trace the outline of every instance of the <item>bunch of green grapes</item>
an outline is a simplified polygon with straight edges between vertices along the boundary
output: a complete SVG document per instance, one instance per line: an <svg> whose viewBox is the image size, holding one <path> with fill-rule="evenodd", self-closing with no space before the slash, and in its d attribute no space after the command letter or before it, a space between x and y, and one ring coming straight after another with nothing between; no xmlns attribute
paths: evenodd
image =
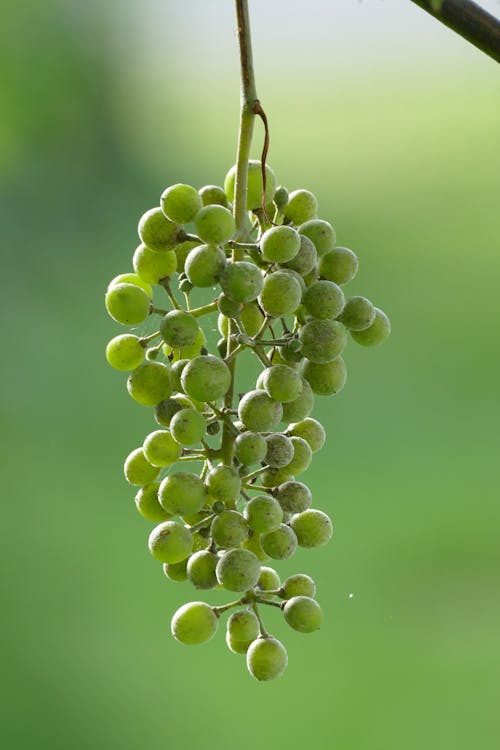
<svg viewBox="0 0 500 750"><path fill-rule="evenodd" d="M132 256L133 272L121 274L110 282L104 303L112 319L134 330L111 339L105 351L109 364L118 370L129 371L127 386L131 398L153 411L157 426L125 460L125 480L139 488L134 501L140 514L155 525L149 536L149 549L171 581L187 581L199 591L220 588L237 593L237 599L219 607L198 600L182 606L172 617L172 635L183 644L202 644L214 636L223 612L234 609L227 622L226 644L235 654L245 654L249 671L257 680L271 680L283 674L288 661L284 645L266 631L261 614L265 606L279 607L289 627L306 634L319 628L323 619L313 579L301 573L281 581L277 571L266 563L287 559L300 547L310 549L324 546L332 537L332 522L325 512L314 507L311 491L298 477L309 467L314 453L325 444L325 432L320 422L311 417L315 396L333 396L343 388L347 377L343 353L349 336L363 346L377 346L389 336L390 324L386 315L364 296L344 296L344 286L356 276L359 261L353 251L337 244L333 225L317 217L317 200L310 191L277 188L274 172L266 166L265 201L260 162L249 162L246 241L235 241L235 222L230 205L234 198L235 167L227 174L224 187L207 186L199 190L181 183L164 190L159 206L144 213L138 224L140 243ZM263 367L254 388L236 399L235 362L246 351L255 356ZM221 339L210 353L202 324L217 314ZM194 288L208 289L207 303L196 307L190 303ZM165 291L166 310L153 303L153 284ZM140 333L141 325L153 319L152 333Z"/></svg>

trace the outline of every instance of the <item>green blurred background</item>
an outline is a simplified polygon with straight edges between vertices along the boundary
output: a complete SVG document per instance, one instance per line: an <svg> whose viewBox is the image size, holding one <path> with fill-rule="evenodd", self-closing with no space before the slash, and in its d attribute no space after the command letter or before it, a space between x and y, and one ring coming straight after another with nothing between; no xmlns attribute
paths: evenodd
<svg viewBox="0 0 500 750"><path fill-rule="evenodd" d="M351 291L368 295L392 316L394 336L381 350L348 347L349 384L336 399L318 400L316 411L328 428L328 443L305 476L319 506L331 511L337 532L328 549L301 552L278 568L283 574L305 570L316 579L327 622L319 633L302 637L269 615L270 626L289 648L287 676L273 684L257 684L225 646L223 632L203 648L187 649L169 638L169 619L175 608L193 596L186 585L169 583L146 549L149 524L137 515L122 473L122 460L152 427L151 414L127 398L125 377L107 367L102 350L119 328L104 314L103 291L110 277L129 269L140 213L156 203L165 185L220 183L234 159L238 110L238 70L232 3L226 0L171 2L26 2L6 4L0 37L0 137L4 346L1 408L4 503L2 554L4 747L79 750L157 748L339 747L343 750L493 750L499 747L500 517L498 495L500 212L500 80L498 66L407 2L252 2L257 84L271 124L270 163L288 189L307 187L317 194L322 215L335 224L340 242L357 250L362 267ZM257 127L255 157L262 139Z"/></svg>

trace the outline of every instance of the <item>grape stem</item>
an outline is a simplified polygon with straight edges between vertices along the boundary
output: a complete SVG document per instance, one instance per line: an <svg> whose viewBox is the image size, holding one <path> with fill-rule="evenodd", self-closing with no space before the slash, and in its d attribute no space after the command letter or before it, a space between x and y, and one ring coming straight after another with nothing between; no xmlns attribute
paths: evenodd
<svg viewBox="0 0 500 750"><path fill-rule="evenodd" d="M265 471L271 468L271 467L266 465L260 468L245 476L241 480L244 485L248 485L249 481L256 477Z"/></svg>
<svg viewBox="0 0 500 750"><path fill-rule="evenodd" d="M261 637L265 638L269 638L270 636L265 627L263 622L255 600L254 599L251 606L257 618L259 625L260 633Z"/></svg>
<svg viewBox="0 0 500 750"><path fill-rule="evenodd" d="M174 309L181 309L180 305L177 301L171 289L170 284L170 277L165 277L158 282L164 288L171 303Z"/></svg>

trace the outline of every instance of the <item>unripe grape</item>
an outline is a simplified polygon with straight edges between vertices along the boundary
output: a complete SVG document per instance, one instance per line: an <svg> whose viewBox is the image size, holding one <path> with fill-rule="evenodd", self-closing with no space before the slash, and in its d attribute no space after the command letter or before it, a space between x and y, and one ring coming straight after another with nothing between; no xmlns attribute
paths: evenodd
<svg viewBox="0 0 500 750"><path fill-rule="evenodd" d="M182 391L181 376L184 369L190 360L186 358L182 358L178 360L173 362L170 369L171 377L171 381L173 390L178 392Z"/></svg>
<svg viewBox="0 0 500 750"><path fill-rule="evenodd" d="M176 563L163 563L163 570L166 577L173 581L178 582L183 582L187 580L187 569L188 557L180 562Z"/></svg>
<svg viewBox="0 0 500 750"><path fill-rule="evenodd" d="M312 283L307 289L303 297L303 304L308 313L317 319L323 320L336 318L343 311L345 300L344 295L340 287L331 281L325 280L320 280Z"/></svg>
<svg viewBox="0 0 500 750"><path fill-rule="evenodd" d="M194 219L195 227L197 234L203 242L208 243L224 244L230 240L233 236L235 231L235 222L233 216L229 210L223 206L217 204L204 206L199 210Z"/></svg>
<svg viewBox="0 0 500 750"><path fill-rule="evenodd" d="M160 332L163 339L168 345L174 348L186 347L194 343L198 334L199 328L196 318L183 310L170 310L162 319L160 323Z"/></svg>
<svg viewBox="0 0 500 750"><path fill-rule="evenodd" d="M192 344L178 348L173 348L165 343L162 348L165 357L174 363L179 360L189 360L200 354L206 342L205 333L199 328L194 341Z"/></svg>
<svg viewBox="0 0 500 750"><path fill-rule="evenodd" d="M268 262L273 263L284 263L290 260L296 256L300 248L300 238L298 232L291 227L284 225L280 225L272 227L264 232L260 241L260 246L263 259Z"/></svg>
<svg viewBox="0 0 500 750"><path fill-rule="evenodd" d="M251 337L255 336L260 329L264 320L264 316L256 302L250 302L245 304L244 308L241 313L239 319L246 333Z"/></svg>
<svg viewBox="0 0 500 750"><path fill-rule="evenodd" d="M280 577L277 572L271 567L262 566L260 575L257 584L257 588L263 592L280 590L281 585ZM263 598L271 598L271 595L267 596Z"/></svg>
<svg viewBox="0 0 500 750"><path fill-rule="evenodd" d="M245 261L240 261L236 262L228 262L223 271L220 278L220 282L222 290L227 297L236 302L246 303L256 299L260 293L263 287L263 278L260 269L252 263Z"/></svg>
<svg viewBox="0 0 500 750"><path fill-rule="evenodd" d="M293 457L287 466L287 471L296 476L307 470L312 460L312 451L308 442L301 437L293 436L291 440L293 447Z"/></svg>
<svg viewBox="0 0 500 750"><path fill-rule="evenodd" d="M239 419L243 422L248 429L257 432L269 432L274 430L281 420L283 411L282 404L270 398L265 391L254 390L245 394L239 403L238 412Z"/></svg>
<svg viewBox="0 0 500 750"><path fill-rule="evenodd" d="M199 191L203 206L218 204L229 208L229 204L227 197L222 187L212 185L203 186Z"/></svg>
<svg viewBox="0 0 500 750"><path fill-rule="evenodd" d="M144 214L139 221L138 230L139 236L142 242L149 248L154 251L161 252L169 249L173 247L177 240L179 232L179 228L177 224L169 220L164 214L161 207L151 209Z"/></svg>
<svg viewBox="0 0 500 750"><path fill-rule="evenodd" d="M176 640L186 645L197 645L209 641L214 635L217 630L218 624L218 619L212 607L203 602L192 602L184 605L177 610L172 618L171 627L172 634Z"/></svg>
<svg viewBox="0 0 500 750"><path fill-rule="evenodd" d="M283 514L280 504L272 497L264 495L260 495L251 499L245 507L244 512L245 519L252 530L259 533L264 533L275 530L281 525Z"/></svg>
<svg viewBox="0 0 500 750"><path fill-rule="evenodd" d="M156 523L170 519L171 515L163 509L158 500L158 494L159 482L152 482L142 487L137 493L135 497L135 502L137 510L145 519Z"/></svg>
<svg viewBox="0 0 500 750"><path fill-rule="evenodd" d="M284 208L288 201L288 192L285 186L279 185L274 195L273 201L279 211L282 212Z"/></svg>
<svg viewBox="0 0 500 750"><path fill-rule="evenodd" d="M336 237L335 231L331 224L323 220L315 219L311 219L300 226L298 231L309 238L314 243L319 257L330 251L335 247Z"/></svg>
<svg viewBox="0 0 500 750"><path fill-rule="evenodd" d="M281 433L273 433L266 438L267 446L267 450L265 458L265 463L272 468L279 468L286 467L292 459L294 454L294 449L291 440L285 435Z"/></svg>
<svg viewBox="0 0 500 750"><path fill-rule="evenodd" d="M259 480L259 484L267 488L274 488L286 481L293 480L294 478L293 474L289 471L288 466L277 468L269 467L260 474Z"/></svg>
<svg viewBox="0 0 500 750"><path fill-rule="evenodd" d="M118 286L120 284L131 284L140 288L146 292L147 296L151 299L153 294L151 284L144 280L136 273L124 273L113 278L108 284L107 291L114 287Z"/></svg>
<svg viewBox="0 0 500 750"><path fill-rule="evenodd" d="M230 650L238 654L246 653L250 645L259 635L260 630L258 620L255 614L248 610L241 610L232 614L228 620L227 625L226 642Z"/></svg>
<svg viewBox="0 0 500 750"><path fill-rule="evenodd" d="M215 573L216 566L218 561L217 555L207 550L201 550L190 556L187 566L187 575L191 583L198 589L211 589L216 587L217 583L217 579Z"/></svg>
<svg viewBox="0 0 500 750"><path fill-rule="evenodd" d="M247 539L242 542L242 547L250 551L262 562L268 560L268 555L264 551L261 544L261 534L255 532L251 529L249 529L249 535Z"/></svg>
<svg viewBox="0 0 500 750"><path fill-rule="evenodd" d="M309 416L314 406L314 394L308 381L303 376L302 380L303 388L301 393L294 401L288 402L283 404L283 412L282 419L286 422L292 422L299 421Z"/></svg>
<svg viewBox="0 0 500 750"><path fill-rule="evenodd" d="M307 596L295 596L284 603L283 611L286 622L296 631L304 633L310 633L320 628L323 620L323 616L321 608L314 599Z"/></svg>
<svg viewBox="0 0 500 750"><path fill-rule="evenodd" d="M217 299L217 305L218 309L222 316L225 316L225 318L238 318L243 310L244 306L242 302L236 302L228 297L222 292Z"/></svg>
<svg viewBox="0 0 500 750"><path fill-rule="evenodd" d="M247 653L247 667L252 676L259 681L267 681L275 679L281 676L287 668L288 658L285 647L277 639L268 637L262 637L253 641L249 647Z"/></svg>
<svg viewBox="0 0 500 750"><path fill-rule="evenodd" d="M302 294L302 290L299 282L283 269L266 276L263 288L259 298L260 305L267 314L272 317L281 317L295 312L300 304Z"/></svg>
<svg viewBox="0 0 500 750"><path fill-rule="evenodd" d="M303 385L301 375L287 365L274 365L263 371L262 378L263 386L270 397L275 400L284 403L293 401L302 393Z"/></svg>
<svg viewBox="0 0 500 750"><path fill-rule="evenodd" d="M249 466L263 461L266 455L267 449L267 444L265 438L261 435L257 433L248 431L238 435L235 441L235 455L237 459L241 464Z"/></svg>
<svg viewBox="0 0 500 750"><path fill-rule="evenodd" d="M182 279L184 280L179 281L178 287L181 292L186 295L190 293L194 287L192 283L187 279Z"/></svg>
<svg viewBox="0 0 500 750"><path fill-rule="evenodd" d="M316 591L316 586L314 580L306 574L296 574L289 577L284 581L280 591L280 596L285 599L290 599L293 597L302 596L314 598Z"/></svg>
<svg viewBox="0 0 500 750"><path fill-rule="evenodd" d="M247 591L257 584L260 573L260 563L256 556L248 550L244 549L230 549L221 556L217 564L216 571L217 579L222 586L227 590L236 592Z"/></svg>
<svg viewBox="0 0 500 750"><path fill-rule="evenodd" d="M173 416L179 411L185 407L177 399L171 398L160 401L155 407L155 418L159 425L165 427L169 427ZM171 373L172 375L173 368L172 367Z"/></svg>
<svg viewBox="0 0 500 750"><path fill-rule="evenodd" d="M185 262L185 270L189 280L194 287L213 287L219 280L226 263L226 257L224 253L217 245L211 244L203 244L191 250Z"/></svg>
<svg viewBox="0 0 500 750"><path fill-rule="evenodd" d="M193 541L192 535L189 529L174 521L167 521L160 524L153 529L149 537L148 544L151 554L159 561L165 563L177 563L186 559L191 553Z"/></svg>
<svg viewBox="0 0 500 750"><path fill-rule="evenodd" d="M111 339L107 345L106 350L106 357L109 364L114 368L121 371L133 370L143 362L145 355L145 350L138 337L130 334L122 334Z"/></svg>
<svg viewBox="0 0 500 750"><path fill-rule="evenodd" d="M276 191L276 178L274 173L270 166L266 164L265 168L266 180L266 187L264 201L262 199L263 187L261 166L261 162L256 160L249 160L248 169L247 192L247 209L252 209L261 208L263 201L265 205L271 201ZM225 178L224 185L225 193L230 201L234 203L234 195L236 171L236 164L229 171Z"/></svg>
<svg viewBox="0 0 500 750"><path fill-rule="evenodd" d="M297 369L297 367L304 357L302 350L302 344L295 336L289 339L286 344L280 346L278 351L284 363L288 364L291 367ZM295 315L298 317L298 310ZM299 348L297 348L297 343L299 344Z"/></svg>
<svg viewBox="0 0 500 750"><path fill-rule="evenodd" d="M309 417L296 423L293 423L288 426L287 434L291 436L296 436L304 438L309 444L313 453L318 451L324 446L326 439L326 433L322 425L315 419Z"/></svg>
<svg viewBox="0 0 500 750"><path fill-rule="evenodd" d="M293 555L297 548L297 538L293 529L289 525L281 524L278 528L261 535L261 542L263 549L269 557L280 560L286 559Z"/></svg>
<svg viewBox="0 0 500 750"><path fill-rule="evenodd" d="M196 513L203 507L206 501L206 494L204 485L201 479L195 473L181 472L170 474L163 479L160 485L159 492L159 499L160 503L167 511L173 515L186 515Z"/></svg>
<svg viewBox="0 0 500 750"><path fill-rule="evenodd" d="M313 509L308 509L298 514L293 516L290 522L290 525L296 535L299 546L307 548L319 547L325 545L330 539L333 532L332 523L328 515L319 510Z"/></svg>
<svg viewBox="0 0 500 750"><path fill-rule="evenodd" d="M362 331L368 328L374 322L375 316L375 309L371 301L361 296L353 296L348 299L342 312L338 319L351 331Z"/></svg>
<svg viewBox="0 0 500 750"><path fill-rule="evenodd" d="M284 511L295 514L302 512L310 507L312 502L312 496L308 487L303 483L295 481L287 481L279 485L275 494L276 499Z"/></svg>
<svg viewBox="0 0 500 750"><path fill-rule="evenodd" d="M304 235L300 234L300 247L298 253L290 260L283 264L287 268L294 270L304 277L315 269L318 257L315 245L309 238Z"/></svg>
<svg viewBox="0 0 500 750"><path fill-rule="evenodd" d="M124 472L126 480L133 485L144 485L154 481L159 473L159 469L149 463L144 454L142 447L136 449L130 453L126 459L124 466Z"/></svg>
<svg viewBox="0 0 500 750"><path fill-rule="evenodd" d="M359 264L357 257L352 250L344 247L337 247L325 253L319 260L319 270L320 276L337 284L342 285L347 283L353 279L357 273Z"/></svg>
<svg viewBox="0 0 500 750"><path fill-rule="evenodd" d="M152 361L147 361L136 368L129 376L127 382L127 388L130 395L137 403L146 406L154 406L163 400L170 397L172 391L169 368L164 364Z"/></svg>
<svg viewBox="0 0 500 750"><path fill-rule="evenodd" d="M241 480L237 470L232 467L221 464L210 470L206 479L206 484L208 493L213 499L227 503L237 502L241 491Z"/></svg>
<svg viewBox="0 0 500 750"><path fill-rule="evenodd" d="M185 263L187 257L192 249L199 246L200 244L199 240L187 240L177 244L173 248L173 252L175 253L177 260L177 270L179 274L184 271Z"/></svg>
<svg viewBox="0 0 500 750"><path fill-rule="evenodd" d="M110 287L106 293L105 302L106 308L110 316L116 321L124 325L135 325L144 321L150 313L151 305L151 300L143 289L136 285L128 283L122 283Z"/></svg>
<svg viewBox="0 0 500 750"><path fill-rule="evenodd" d="M333 395L342 390L346 382L347 372L344 360L340 355L330 362L322 364L314 363L306 360L303 369L303 376L306 378L315 394L324 396Z"/></svg>
<svg viewBox="0 0 500 750"><path fill-rule="evenodd" d="M351 331L352 338L358 343L364 346L378 346L386 340L390 334L391 330L390 320L383 311L375 307L375 315L373 323L366 329L362 331Z"/></svg>
<svg viewBox="0 0 500 750"><path fill-rule="evenodd" d="M322 364L333 361L345 348L347 338L346 330L342 324L331 320L322 320L312 319L301 328L299 336L302 343L302 351L304 355L308 360L317 364Z"/></svg>
<svg viewBox="0 0 500 750"><path fill-rule="evenodd" d="M202 201L200 196L195 188L189 185L183 184L176 184L165 189L161 196L161 208L166 217L172 221L181 224L185 224L191 222L199 210L202 206Z"/></svg>
<svg viewBox="0 0 500 750"><path fill-rule="evenodd" d="M183 446L190 446L200 442L203 438L205 434L205 420L202 414L194 409L182 409L173 416L170 425L170 429L175 440Z"/></svg>
<svg viewBox="0 0 500 750"><path fill-rule="evenodd" d="M290 193L288 202L283 211L285 217L294 224L298 225L308 221L316 215L318 207L317 199L310 191L303 189L299 189Z"/></svg>
<svg viewBox="0 0 500 750"><path fill-rule="evenodd" d="M226 364L220 359L211 355L202 355L195 358L184 367L181 377L181 382L183 390L190 396L200 402L210 401L214 401L224 396L230 387L231 379L231 374Z"/></svg>
<svg viewBox="0 0 500 750"><path fill-rule="evenodd" d="M220 547L225 549L237 547L248 537L248 526L246 521L242 514L234 510L225 510L213 519L211 527L211 535L214 542Z"/></svg>
<svg viewBox="0 0 500 750"><path fill-rule="evenodd" d="M144 244L140 244L136 249L133 256L133 264L135 272L141 279L150 284L158 284L161 279L171 277L175 272L177 268L177 257L174 251L170 250L160 253L153 251Z"/></svg>
<svg viewBox="0 0 500 750"><path fill-rule="evenodd" d="M180 457L182 453L181 446L168 431L162 430L158 430L149 434L146 438L144 442L143 448L146 459L154 466L161 467L168 466L176 462Z"/></svg>

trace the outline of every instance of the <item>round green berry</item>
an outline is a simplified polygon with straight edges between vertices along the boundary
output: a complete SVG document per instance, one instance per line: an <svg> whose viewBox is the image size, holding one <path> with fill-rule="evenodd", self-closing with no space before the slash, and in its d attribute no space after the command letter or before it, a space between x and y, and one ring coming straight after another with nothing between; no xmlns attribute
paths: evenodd
<svg viewBox="0 0 500 750"><path fill-rule="evenodd" d="M293 456L287 467L287 471L296 476L307 470L312 460L312 451L308 442L301 437L293 436L291 440L293 447Z"/></svg>
<svg viewBox="0 0 500 750"><path fill-rule="evenodd" d="M283 610L285 620L290 627L299 632L306 633L312 632L320 628L323 618L322 610L318 603L312 598L307 596L294 596L285 603Z"/></svg>
<svg viewBox="0 0 500 750"><path fill-rule="evenodd" d="M170 347L177 348L186 347L194 343L198 334L199 328L196 318L185 311L179 310L170 310L162 319L160 323L160 332L163 339Z"/></svg>
<svg viewBox="0 0 500 750"><path fill-rule="evenodd" d="M324 446L326 439L326 433L322 425L317 420L310 417L308 417L298 422L290 424L288 427L287 434L291 436L303 437L309 444L313 453L318 451Z"/></svg>
<svg viewBox="0 0 500 750"><path fill-rule="evenodd" d="M300 189L290 193L288 201L283 212L285 217L294 224L298 225L310 220L316 215L318 207L317 198L309 191L304 189Z"/></svg>
<svg viewBox="0 0 500 750"><path fill-rule="evenodd" d="M261 566L261 572L257 584L257 588L263 592L280 590L281 585L280 578L278 574L273 568L265 566ZM270 594L268 598L272 598Z"/></svg>
<svg viewBox="0 0 500 750"><path fill-rule="evenodd" d="M108 285L108 292L112 287L116 287L120 284L131 284L140 288L146 292L147 296L151 299L153 294L151 284L144 280L136 273L124 273L113 278Z"/></svg>
<svg viewBox="0 0 500 750"><path fill-rule="evenodd" d="M185 515L197 513L204 505L206 501L206 494L204 485L201 479L195 473L181 472L170 474L163 479L160 485L159 492L159 501L163 508L173 515Z"/></svg>
<svg viewBox="0 0 500 750"><path fill-rule="evenodd" d="M149 434L144 441L143 449L146 458L153 466L162 467L168 466L176 462L180 457L182 453L182 448L178 441L175 440L171 433L165 430L158 430Z"/></svg>
<svg viewBox="0 0 500 750"><path fill-rule="evenodd" d="M152 361L146 361L135 369L129 376L127 382L127 388L130 395L137 403L146 406L154 406L171 395L172 391L169 368L164 364Z"/></svg>
<svg viewBox="0 0 500 750"><path fill-rule="evenodd" d="M152 482L142 487L137 493L135 497L135 502L138 512L146 519L156 523L170 519L171 515L165 511L159 503L158 496L159 482Z"/></svg>
<svg viewBox="0 0 500 750"><path fill-rule="evenodd" d="M284 225L281 225L272 227L264 232L260 241L260 246L263 259L270 263L284 263L290 260L296 256L300 248L300 237L297 231L291 227Z"/></svg>
<svg viewBox="0 0 500 750"><path fill-rule="evenodd" d="M286 267L299 273L303 277L310 273L316 266L318 257L315 245L309 238L304 235L300 234L300 247L298 253L290 260L283 264Z"/></svg>
<svg viewBox="0 0 500 750"><path fill-rule="evenodd" d="M126 480L133 485L144 485L154 481L159 473L159 468L152 465L146 458L142 447L136 449L130 453L125 462L124 467L124 472Z"/></svg>
<svg viewBox="0 0 500 750"><path fill-rule="evenodd" d="M333 282L326 280L320 280L312 283L307 289L303 297L303 303L307 313L315 318L323 320L335 318L340 315L344 307L345 299L341 288Z"/></svg>
<svg viewBox="0 0 500 750"><path fill-rule="evenodd" d="M278 468L286 467L290 462L294 455L294 450L292 442L287 436L281 433L273 433L266 438L267 446L267 450L265 458L265 463L272 468Z"/></svg>
<svg viewBox="0 0 500 750"><path fill-rule="evenodd" d="M239 404L238 411L239 418L248 429L257 432L269 432L275 429L279 423L282 417L283 408L281 403L270 398L265 391L257 390L253 390L244 395Z"/></svg>
<svg viewBox="0 0 500 750"><path fill-rule="evenodd" d="M214 499L226 503L236 503L239 498L241 487L241 481L238 471L232 467L221 464L210 470L206 479L206 485L208 493Z"/></svg>
<svg viewBox="0 0 500 750"><path fill-rule="evenodd" d="M246 303L256 299L262 290L263 286L263 279L261 270L255 264L245 261L239 261L237 262L228 262L222 272L220 279L221 288L225 295L235 302Z"/></svg>
<svg viewBox="0 0 500 750"><path fill-rule="evenodd" d="M139 222L138 229L139 237L144 244L153 251L160 252L170 249L174 246L177 240L179 232L179 226L167 218L160 207L149 209L142 217Z"/></svg>
<svg viewBox="0 0 500 750"><path fill-rule="evenodd" d="M169 250L161 253L155 252L142 243L136 249L133 256L133 264L136 274L142 279L150 284L158 284L161 279L171 277L175 272L177 268L177 256L173 250Z"/></svg>
<svg viewBox="0 0 500 750"><path fill-rule="evenodd" d="M211 589L217 587L217 580L215 571L218 560L217 555L207 550L201 550L190 556L187 566L187 576L196 589Z"/></svg>
<svg viewBox="0 0 500 750"><path fill-rule="evenodd" d="M227 590L236 592L247 591L257 584L260 573L260 564L258 559L253 553L246 549L230 549L221 556L217 564L216 571L217 579L222 586Z"/></svg>
<svg viewBox="0 0 500 750"><path fill-rule="evenodd" d="M223 188L219 186L211 185L203 186L199 191L199 193L203 206L211 205L215 204L229 207L229 203Z"/></svg>
<svg viewBox="0 0 500 750"><path fill-rule="evenodd" d="M295 400L283 404L283 412L282 419L286 422L290 422L299 421L309 416L314 406L314 393L308 381L303 376L302 381L303 388L299 396Z"/></svg>
<svg viewBox="0 0 500 750"><path fill-rule="evenodd" d="M312 496L308 487L303 483L291 480L279 485L275 494L276 499L284 511L294 514L299 513L309 508L312 502Z"/></svg>
<svg viewBox="0 0 500 750"><path fill-rule="evenodd" d="M199 355L192 360L182 369L181 381L182 387L186 394L200 402L210 401L214 401L224 396L230 387L231 379L231 374L229 369L225 362L217 357L210 355Z"/></svg>
<svg viewBox="0 0 500 750"><path fill-rule="evenodd" d="M353 251L344 247L336 247L335 249L331 249L320 258L318 268L320 276L339 285L345 284L352 280L357 274L359 264L357 257Z"/></svg>
<svg viewBox="0 0 500 750"><path fill-rule="evenodd" d="M191 602L184 605L177 610L174 615L171 622L171 632L175 639L186 645L196 645L204 643L208 641L214 636L218 626L218 619L212 607L203 602Z"/></svg>
<svg viewBox="0 0 500 750"><path fill-rule="evenodd" d="M185 261L185 271L189 280L194 287L213 287L219 280L226 263L226 257L224 253L217 245L211 244L202 244L191 250Z"/></svg>
<svg viewBox="0 0 500 750"><path fill-rule="evenodd" d="M187 558L177 563L163 563L163 570L166 577L173 581L178 582L183 582L187 580L187 568L188 558Z"/></svg>
<svg viewBox="0 0 500 750"><path fill-rule="evenodd" d="M216 516L212 522L210 534L213 540L218 546L225 549L237 547L248 537L248 525L243 515L237 511L233 510L226 510Z"/></svg>
<svg viewBox="0 0 500 750"><path fill-rule="evenodd" d="M133 370L143 362L145 355L145 350L138 337L130 334L122 334L112 339L108 344L106 348L106 357L108 362L113 368L123 371Z"/></svg>
<svg viewBox="0 0 500 750"><path fill-rule="evenodd" d="M278 528L266 533L262 535L261 542L263 549L269 557L280 560L289 558L293 555L297 548L297 538L293 529L289 525L281 524Z"/></svg>
<svg viewBox="0 0 500 750"><path fill-rule="evenodd" d="M280 317L294 313L300 305L302 294L302 290L299 282L284 269L266 276L263 288L259 298L260 304L266 314L272 317Z"/></svg>
<svg viewBox="0 0 500 750"><path fill-rule="evenodd" d="M193 540L191 532L184 526L174 521L165 521L154 528L150 534L148 543L151 554L159 561L165 563L175 563L183 561L190 555L192 548Z"/></svg>
<svg viewBox="0 0 500 750"><path fill-rule="evenodd" d="M228 297L222 292L217 299L217 305L218 309L222 316L226 318L238 318L244 308L243 303L236 302ZM221 331L222 335L227 335L227 330L225 334Z"/></svg>
<svg viewBox="0 0 500 750"><path fill-rule="evenodd" d="M342 357L339 356L330 362L322 364L314 363L306 360L303 369L303 376L306 378L315 394L324 396L333 395L341 391L345 385L347 374L345 363Z"/></svg>
<svg viewBox="0 0 500 750"><path fill-rule="evenodd" d="M106 293L105 302L106 308L110 316L116 321L124 325L135 325L144 321L150 313L151 305L151 301L145 291L136 285L128 283L121 283L110 287Z"/></svg>
<svg viewBox="0 0 500 750"><path fill-rule="evenodd" d="M254 532L265 533L276 530L281 524L283 516L282 508L277 501L272 497L264 495L253 497L246 505L244 511L244 515L250 527Z"/></svg>
<svg viewBox="0 0 500 750"><path fill-rule="evenodd" d="M240 654L246 653L250 645L259 635L259 625L258 620L255 614L248 610L240 610L232 614L228 620L227 625L226 642L230 650L235 653Z"/></svg>
<svg viewBox="0 0 500 750"><path fill-rule="evenodd" d="M232 214L226 207L219 205L208 205L201 208L197 213L194 219L196 233L204 243L226 244L233 236L235 231L235 222Z"/></svg>
<svg viewBox="0 0 500 750"><path fill-rule="evenodd" d="M180 275L184 270L186 258L192 249L199 246L200 244L199 240L187 240L177 244L173 248L173 252L175 253L177 261L177 270Z"/></svg>
<svg viewBox="0 0 500 750"><path fill-rule="evenodd" d="M161 401L155 406L155 418L159 425L169 428L171 420L175 413L184 408L182 403L178 400L173 398L169 398ZM173 368L172 367L171 374L172 375Z"/></svg>
<svg viewBox="0 0 500 750"><path fill-rule="evenodd" d="M262 199L263 187L261 162L256 160L250 160L248 166L247 195L247 209L253 209L260 208L263 203L267 204L272 200L276 190L276 178L274 173L270 166L266 165L265 169L266 179L266 187L264 201ZM230 169L225 178L224 185L225 193L230 201L234 203L234 197L236 170L236 165Z"/></svg>
<svg viewBox="0 0 500 750"><path fill-rule="evenodd" d="M165 189L161 196L161 208L166 217L172 221L181 224L185 224L191 222L199 210L202 206L202 200L198 192L194 187L184 184L176 184Z"/></svg>
<svg viewBox="0 0 500 750"><path fill-rule="evenodd" d="M319 510L313 509L308 509L293 516L290 522L290 525L296 535L299 546L307 548L319 547L325 545L330 539L333 532L332 523L328 515Z"/></svg>
<svg viewBox="0 0 500 750"><path fill-rule="evenodd" d="M288 365L274 365L263 372L263 387L271 398L282 403L293 401L299 396L303 387L301 375Z"/></svg>
<svg viewBox="0 0 500 750"><path fill-rule="evenodd" d="M312 219L302 224L299 228L299 232L310 239L314 243L319 257L330 251L335 247L336 237L335 231L331 224L323 220L316 219Z"/></svg>
<svg viewBox="0 0 500 750"><path fill-rule="evenodd" d="M187 408L179 411L171 418L170 429L175 440L183 446L190 446L200 442L204 437L206 429L206 425L205 420L202 414L196 410Z"/></svg>
<svg viewBox="0 0 500 750"><path fill-rule="evenodd" d="M348 299L342 312L339 318L343 325L351 331L363 331L370 327L374 321L375 317L375 309L371 301L364 297L360 296L353 296Z"/></svg>
<svg viewBox="0 0 500 750"><path fill-rule="evenodd" d="M269 467L260 473L259 484L267 488L274 488L286 481L293 480L294 478L293 474L289 471L288 466L277 468Z"/></svg>
<svg viewBox="0 0 500 750"><path fill-rule="evenodd" d="M247 667L252 676L259 681L267 681L275 679L281 676L285 671L287 666L288 660L286 649L277 639L269 637L260 637L252 642L247 651Z"/></svg>
<svg viewBox="0 0 500 750"><path fill-rule="evenodd" d="M242 542L242 547L250 551L257 557L259 561L265 561L268 559L268 555L264 551L261 544L261 534L249 529L249 534L247 539Z"/></svg>
<svg viewBox="0 0 500 750"><path fill-rule="evenodd" d="M263 461L266 455L267 447L266 439L261 434L249 431L240 434L236 437L235 444L235 455L237 459L241 464L249 466Z"/></svg>
<svg viewBox="0 0 500 750"><path fill-rule="evenodd" d="M293 597L302 596L314 598L316 591L316 586L314 580L306 574L296 574L289 577L284 581L280 591L280 596L285 599L290 599Z"/></svg>
<svg viewBox="0 0 500 750"><path fill-rule="evenodd" d="M351 331L352 338L358 343L364 346L378 346L386 340L390 334L391 330L390 320L383 311L375 307L375 316L371 325L363 331Z"/></svg>
<svg viewBox="0 0 500 750"><path fill-rule="evenodd" d="M328 320L322 320L312 319L301 328L299 336L302 344L302 351L305 357L310 361L319 364L330 362L334 359L342 352L345 347L347 339L346 330L342 324L336 321Z"/></svg>

